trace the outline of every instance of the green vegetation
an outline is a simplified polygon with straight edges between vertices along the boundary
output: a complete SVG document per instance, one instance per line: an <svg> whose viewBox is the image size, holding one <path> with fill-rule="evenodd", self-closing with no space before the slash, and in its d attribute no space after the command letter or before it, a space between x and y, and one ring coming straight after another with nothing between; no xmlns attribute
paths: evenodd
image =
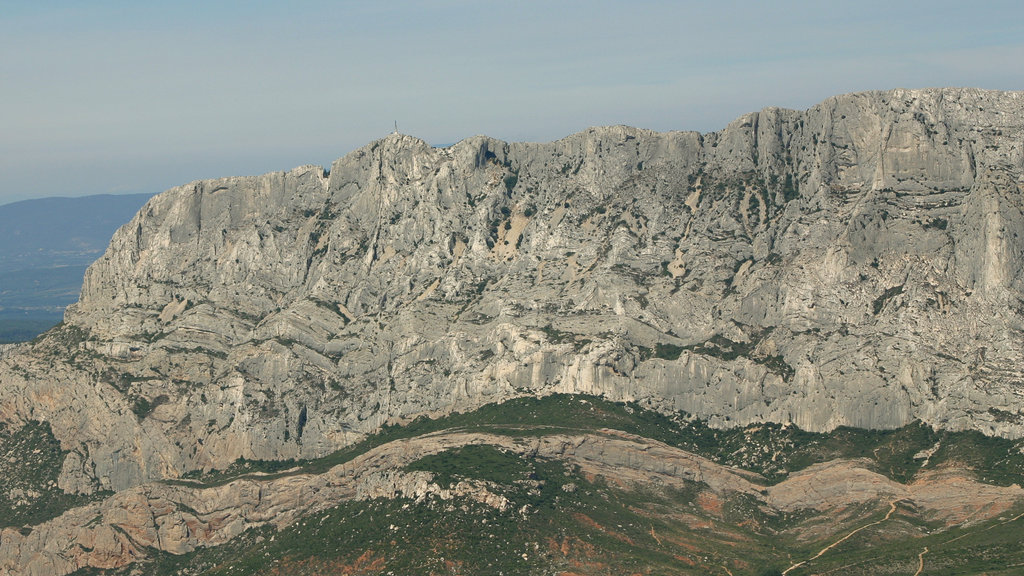
<svg viewBox="0 0 1024 576"><path fill-rule="evenodd" d="M1018 509L1001 517L981 523L940 530L923 523L901 509L888 524L888 531L881 529L885 524L864 531L831 550L826 554L789 573L793 576L808 576L812 574L841 573L847 576L871 576L882 573L915 574L923 562L924 574L941 574L945 576L972 576L982 574L990 576L1017 576L1024 565L1024 549L1020 545L1020 535L1024 525L1024 511ZM919 536L912 538L905 537L909 527L917 528Z"/></svg>
<svg viewBox="0 0 1024 576"><path fill-rule="evenodd" d="M269 529L253 530L223 546L180 556L158 554L142 571L155 575L180 573L219 575L252 574L547 574L583 568L583 573L628 574L639 572L697 574L709 573L710 566L730 566L735 574L752 574L732 552L732 537L744 538L746 556L762 565L780 562L767 539L746 528L725 536L690 527L679 509L701 516L706 514L696 502L701 488L696 483L682 490L632 491L601 477L591 478L559 462L505 453L489 446L465 446L421 459L409 468L434 472L443 484L465 479L487 482L488 489L508 500L509 506L502 511L467 499L448 501L433 497L415 501L403 498L344 503L303 519L277 533ZM78 576L102 573L83 571Z"/></svg>
<svg viewBox="0 0 1024 576"><path fill-rule="evenodd" d="M744 357L764 366L770 371L782 377L784 381L789 381L795 373L795 369L787 363L781 355L768 356L756 354L755 349L757 345L772 329L768 328L752 335L750 342L736 342L720 334L716 334L703 343L682 346L666 343L657 343L654 349L646 348L641 348L641 359L659 358L669 360L677 360L685 350L706 356L718 358L727 361L732 361L740 357Z"/></svg>
<svg viewBox="0 0 1024 576"><path fill-rule="evenodd" d="M30 422L15 431L0 425L0 477L4 478L0 486L0 528L35 525L57 516L66 510L86 503L95 498L86 496L65 494L56 484L67 452L63 451L47 423Z"/></svg>
<svg viewBox="0 0 1024 576"><path fill-rule="evenodd" d="M581 335L570 332L561 331L549 324L539 328L545 335L548 342L552 344L559 344L569 342L573 344L576 351L580 351L593 341L591 339L581 337Z"/></svg>
<svg viewBox="0 0 1024 576"><path fill-rule="evenodd" d="M786 174L785 177L782 191L783 195L783 202L789 202L799 197L799 187L797 182L793 178L792 174Z"/></svg>
<svg viewBox="0 0 1024 576"><path fill-rule="evenodd" d="M921 451L940 446L928 461L929 470L953 461L984 472L981 477L987 482L1004 485L1024 482L1024 442L987 437L977 432L937 431L919 422L894 430L869 430L841 427L828 434L803 431L795 426L767 423L740 428L718 429L682 413L671 417L647 409L635 403L618 403L591 396L556 394L544 398L524 397L497 404L488 404L474 411L432 419L421 417L402 426L384 426L381 431L356 444L321 459L298 461L240 461L227 470L187 476L209 484L218 484L251 472L285 474L322 472L388 442L444 430L475 431L526 437L562 432L594 433L606 428L634 434L702 455L725 465L736 466L762 474L770 484L781 481L791 473L815 464L841 458L869 458L879 473L901 482L909 482L925 463L925 458L913 458Z"/></svg>
<svg viewBox="0 0 1024 576"><path fill-rule="evenodd" d="M153 405L149 401L149 400L143 397L137 397L132 404L132 410L140 420L144 419L153 409Z"/></svg>
<svg viewBox="0 0 1024 576"><path fill-rule="evenodd" d="M885 305L889 300L903 292L904 285L901 284L887 289L878 297L872 302L872 310L874 315L877 315L881 312Z"/></svg>
<svg viewBox="0 0 1024 576"><path fill-rule="evenodd" d="M685 349L685 347L679 346L673 344L657 343L654 350L653 357L671 360L677 360L679 357Z"/></svg>
<svg viewBox="0 0 1024 576"><path fill-rule="evenodd" d="M573 340L575 335L572 333L566 332L556 329L550 324L540 327L540 329L545 335L547 339L550 343L557 344Z"/></svg>
<svg viewBox="0 0 1024 576"><path fill-rule="evenodd" d="M150 414L159 406L167 402L169 398L165 395L160 395L151 400L141 396L135 397L132 402L132 411L140 421L144 419Z"/></svg>
<svg viewBox="0 0 1024 576"><path fill-rule="evenodd" d="M821 549L857 529L862 529L826 554L788 573L795 576L839 570L848 575L875 574L882 567L899 567L900 573L914 573L924 546L930 547L924 561L932 574L1013 574L1004 567L1024 561L1019 539L1022 510L1008 512L993 520L945 531L919 516L910 504L899 504L889 520L887 505L866 503L846 510L833 531L808 539L806 528L823 522L815 512L774 515L751 496L715 496L698 483L686 481L672 488L638 488L618 479L585 473L562 462L507 451L490 445L465 445L423 457L409 464L405 470L429 472L441 488L467 481L506 499L508 507L502 511L463 497L447 501L436 496L350 501L307 517L277 532L270 528L251 530L225 545L180 556L152 552L152 561L139 569L148 574L430 574L545 574L570 571L582 574L725 574L760 576L779 574L784 568L815 556ZM403 426L388 426L360 443L319 460L278 462L239 461L228 471L199 478L210 485L257 470L278 475L321 472L387 442L443 430L488 432L524 439L557 433L602 433L609 428L665 442L725 464L760 472L770 485L811 464L842 458L867 458L880 473L902 482L910 482L923 467L936 468L955 463L982 471L984 481L1007 484L1024 480L1024 442L987 438L980 434L937 431L918 423L887 432L841 428L826 435L771 423L721 431L683 414L670 417L636 405L577 395L555 395L542 398L522 398L436 419L419 418ZM925 449L935 449L929 461L914 456ZM82 570L79 576L106 572Z"/></svg>
<svg viewBox="0 0 1024 576"><path fill-rule="evenodd" d="M508 194L511 194L518 182L518 173L512 173L504 178L503 182L505 187Z"/></svg>
<svg viewBox="0 0 1024 576"><path fill-rule="evenodd" d="M434 474L434 481L441 487L450 488L463 479L474 479L509 485L529 481L531 467L524 464L523 459L517 455L506 452L489 445L469 445L425 457L405 467L411 471L426 471Z"/></svg>

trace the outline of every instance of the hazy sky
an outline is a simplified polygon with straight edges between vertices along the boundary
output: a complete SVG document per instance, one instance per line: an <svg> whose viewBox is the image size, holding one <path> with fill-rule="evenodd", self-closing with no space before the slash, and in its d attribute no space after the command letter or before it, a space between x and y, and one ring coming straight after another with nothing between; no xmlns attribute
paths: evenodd
<svg viewBox="0 0 1024 576"><path fill-rule="evenodd" d="M268 172L310 163L325 164L391 131L396 120L400 130L440 146L480 133L507 140L551 141L593 125L626 124L659 130L718 130L738 115L772 105L804 109L833 94L874 89L962 86L1015 90L1024 88L1024 1L1002 1L703 1L381 1L179 1L175 2L0 0L0 203L37 196L160 191L195 179Z"/></svg>

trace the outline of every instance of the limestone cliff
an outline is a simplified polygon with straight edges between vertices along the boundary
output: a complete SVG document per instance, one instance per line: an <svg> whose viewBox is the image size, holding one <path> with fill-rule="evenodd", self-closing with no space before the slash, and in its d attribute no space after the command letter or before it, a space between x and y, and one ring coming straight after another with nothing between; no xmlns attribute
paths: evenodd
<svg viewBox="0 0 1024 576"><path fill-rule="evenodd" d="M1024 434L1021 346L1024 249L1024 93L938 88L836 96L804 112L771 108L744 116L717 133L655 132L623 127L595 128L549 144L509 143L476 136L444 149L398 133L351 153L326 170L311 166L260 176L196 182L159 194L116 234L107 252L86 274L80 302L67 311L65 324L35 343L0 356L0 422L44 420L69 452L60 485L70 491L116 490L194 470L224 467L238 458L279 459L320 456L353 442L385 423L465 409L516 396L575 391L639 402L665 412L685 411L725 427L761 421L792 422L812 431L844 425L892 429L918 418L939 427L1014 437Z"/></svg>

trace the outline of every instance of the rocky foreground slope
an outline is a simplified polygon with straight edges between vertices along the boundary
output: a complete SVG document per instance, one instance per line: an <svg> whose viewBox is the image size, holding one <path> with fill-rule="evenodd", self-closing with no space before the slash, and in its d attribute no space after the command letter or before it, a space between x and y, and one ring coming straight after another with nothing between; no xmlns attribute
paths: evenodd
<svg viewBox="0 0 1024 576"><path fill-rule="evenodd" d="M666 413L686 411L723 428L770 420L821 432L841 425L892 429L918 419L940 428L977 430L1011 438L1024 434L1021 333L1022 320L1024 93L945 89L862 93L832 98L804 112L771 108L744 116L717 133L657 133L625 127L596 128L549 144L507 143L479 136L442 149L397 133L341 158L328 170L310 166L262 176L195 182L157 196L115 235L107 252L87 272L80 301L67 311L64 326L0 357L0 420L13 429L31 421L46 421L66 452L58 485L69 493L125 489L151 480L227 466L239 458L270 460L318 457L350 444L385 424L476 407L519 396L577 392L633 401Z"/></svg>
<svg viewBox="0 0 1024 576"><path fill-rule="evenodd" d="M260 574L726 574L760 576L788 567L788 574L910 574L926 560L929 574L1013 574L1024 558L1018 539L1024 511L1024 492L1018 484L1024 470L1021 445L972 433L952 433L915 425L887 433L846 429L818 435L772 424L724 431L592 397L553 395L542 399L524 398L470 412L394 428L325 459L290 463L272 473L253 471L270 464L241 463L224 472L176 481L149 482L73 508L50 520L0 529L0 575L118 574L177 575Z"/></svg>

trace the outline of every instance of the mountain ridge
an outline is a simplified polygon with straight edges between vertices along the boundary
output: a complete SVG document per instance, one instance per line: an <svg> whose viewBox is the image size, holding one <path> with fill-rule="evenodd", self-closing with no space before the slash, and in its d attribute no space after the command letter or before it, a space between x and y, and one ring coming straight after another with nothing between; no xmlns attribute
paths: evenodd
<svg viewBox="0 0 1024 576"><path fill-rule="evenodd" d="M441 150L401 133L370 143L331 164L263 175L191 182L153 198L115 234L106 253L87 270L79 302L66 310L64 323L30 343L0 347L0 473L13 481L0 500L20 520L0 530L0 574L124 573L152 566L173 574L336 570L357 573L492 570L491 560L519 573L610 573L658 567L683 573L752 573L785 562L796 575L825 566L869 574L877 566L1005 567L1021 560L1014 527L1022 515L1020 439L1024 434L1021 346L1024 318L1024 93L963 89L871 92L837 96L805 111L770 108L742 116L718 133L656 132L620 126L594 128L551 143L508 143L478 135ZM878 558L839 546L858 533L882 543ZM319 537L351 544L316 548Z"/></svg>
<svg viewBox="0 0 1024 576"><path fill-rule="evenodd" d="M115 236L108 251L87 273L80 302L69 308L64 326L24 355L7 359L0 415L14 422L41 411L34 398L56 402L47 418L58 436L78 445L70 454L65 482L75 491L126 487L147 478L173 477L196 468L222 468L237 458L272 459L322 456L387 423L463 409L521 395L576 391L643 403L664 412L683 410L725 427L764 421L793 422L810 431L843 425L894 428L919 418L938 426L1014 436L1021 434L1015 317L1006 307L1018 297L1020 200L1004 191L1019 186L1022 94L945 89L862 93L832 98L804 112L772 108L743 116L718 133L656 132L620 127L592 129L549 144L505 143L479 135L442 150L397 133L344 156L326 171L316 165L260 176L193 182L155 197ZM77 360L54 369L70 387L21 376L59 357L70 342ZM111 422L73 442L83 424L100 412ZM136 435L144 440L142 450L119 444Z"/></svg>

